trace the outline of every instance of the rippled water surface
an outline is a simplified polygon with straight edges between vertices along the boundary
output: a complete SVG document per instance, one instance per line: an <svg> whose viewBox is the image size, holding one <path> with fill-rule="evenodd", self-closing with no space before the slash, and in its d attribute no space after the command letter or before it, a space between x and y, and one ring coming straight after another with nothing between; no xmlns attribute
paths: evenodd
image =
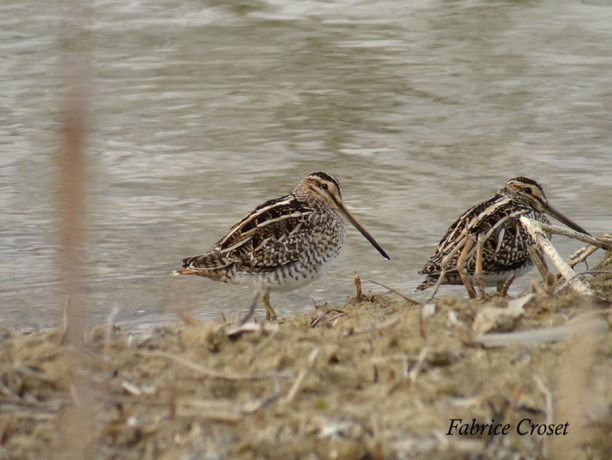
<svg viewBox="0 0 612 460"><path fill-rule="evenodd" d="M120 308L118 321L135 327L175 318L174 309L184 308L200 319L218 318L221 311L230 316L250 302L249 289L200 279L170 277L180 258L206 251L232 224L261 202L287 193L310 171L325 170L341 180L345 202L393 258L387 262L351 227L341 257L323 280L293 293L273 295L272 300L281 316L311 309L310 291L319 302L337 303L353 293L353 271L410 294L422 278L415 273L429 257L445 230L467 207L492 195L509 178L524 174L542 183L552 204L594 234L612 231L612 2L602 1L360 1L250 0L236 1L94 0L89 22L94 71L91 80L87 262L82 269L88 274L87 304L92 322L101 322L115 306ZM60 323L62 300L57 271L56 178L62 67L66 63L61 33L67 19L49 2L6 0L0 5L0 277L1 325L50 326ZM558 236L557 247L567 255L579 246ZM534 272L513 286L516 292L539 275ZM462 288L446 287L440 292L464 295ZM364 281L366 289L384 290Z"/></svg>

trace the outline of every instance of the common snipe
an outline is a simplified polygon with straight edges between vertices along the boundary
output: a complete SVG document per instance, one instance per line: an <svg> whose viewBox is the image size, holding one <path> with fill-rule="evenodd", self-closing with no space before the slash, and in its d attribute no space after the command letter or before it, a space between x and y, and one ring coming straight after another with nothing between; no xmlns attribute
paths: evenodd
<svg viewBox="0 0 612 460"><path fill-rule="evenodd" d="M476 297L472 284L475 280L481 288L481 296L485 296L483 285L497 285L498 289L512 276L515 278L526 274L534 265L527 248L533 246L538 257L543 261L543 255L518 219L523 216L551 225L546 215L550 215L574 230L589 235L586 231L550 205L540 185L535 181L525 177L519 177L508 180L492 198L474 206L462 214L450 227L440 242L435 252L419 273L428 277L417 287L417 291L426 289L434 283L459 285L464 284L471 299Z"/></svg>
<svg viewBox="0 0 612 460"><path fill-rule="evenodd" d="M291 193L280 198L268 201L259 206L230 228L229 232L205 254L183 259L183 269L175 271L174 275L197 275L224 282L250 283L255 286L256 296L247 319L251 316L260 294L266 310L266 319L274 320L277 316L269 301L270 290L288 291L307 285L324 275L338 256L344 242L345 228L341 215L345 217L380 253L385 259L389 259L388 255L361 224L356 220L343 203L339 183L334 177L324 172L314 172L303 179Z"/></svg>

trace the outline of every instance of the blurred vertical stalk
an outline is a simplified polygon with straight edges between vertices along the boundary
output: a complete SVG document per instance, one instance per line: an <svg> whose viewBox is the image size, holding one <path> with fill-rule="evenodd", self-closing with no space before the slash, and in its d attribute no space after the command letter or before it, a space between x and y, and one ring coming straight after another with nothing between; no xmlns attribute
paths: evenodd
<svg viewBox="0 0 612 460"><path fill-rule="evenodd" d="M86 140L88 113L88 88L91 60L91 47L85 24L89 18L85 0L65 0L65 21L61 30L63 58L62 63L62 73L61 140L58 156L59 164L58 184L59 192L58 214L60 240L62 249L58 260L66 297L63 340L65 353L70 356L71 365L68 377L71 398L59 420L60 444L56 458L82 460L95 458L97 449L96 406L93 383L89 377L88 362L83 352L85 344L85 303L83 295L85 280L83 267L84 263L83 251L86 204Z"/></svg>
<svg viewBox="0 0 612 460"><path fill-rule="evenodd" d="M78 41L84 38L75 20L84 18L75 18L66 26L69 30L65 41L66 53L63 61L65 70L64 85L65 93L61 113L61 145L59 154L60 238L62 249L60 257L60 265L65 291L67 296L66 313L67 318L66 329L68 339L72 342L81 340L84 326L84 315L82 301L79 294L82 289L83 279L82 274L82 251L85 204L85 143L87 112L87 102L86 77L89 64L89 55ZM79 4L79 0L68 0L69 6ZM73 14L77 14L72 8Z"/></svg>

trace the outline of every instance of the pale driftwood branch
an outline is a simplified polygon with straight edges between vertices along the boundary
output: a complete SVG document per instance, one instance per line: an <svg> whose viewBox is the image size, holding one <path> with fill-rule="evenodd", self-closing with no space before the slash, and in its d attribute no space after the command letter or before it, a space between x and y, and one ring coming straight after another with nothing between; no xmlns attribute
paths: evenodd
<svg viewBox="0 0 612 460"><path fill-rule="evenodd" d="M544 232L540 222L535 221L524 216L520 216L520 221L536 243L540 246L543 251L550 259L565 279L569 281L569 286L577 293L581 295L593 295L591 291L574 275L576 275L572 268L567 264L556 250Z"/></svg>
<svg viewBox="0 0 612 460"><path fill-rule="evenodd" d="M603 238L596 238L573 230L568 228L556 226L548 225L540 222L541 229L548 233L558 234L590 244L599 248L612 249L612 238L606 236ZM605 241L609 239L611 241Z"/></svg>
<svg viewBox="0 0 612 460"><path fill-rule="evenodd" d="M575 334L604 334L608 333L608 325L606 321L600 317L595 317L591 314L586 314L571 321L564 325L543 329L537 329L506 333L488 333L475 338L472 342L481 344L487 347L500 347L515 344L519 344L524 345L534 343L542 343L555 342L567 339Z"/></svg>

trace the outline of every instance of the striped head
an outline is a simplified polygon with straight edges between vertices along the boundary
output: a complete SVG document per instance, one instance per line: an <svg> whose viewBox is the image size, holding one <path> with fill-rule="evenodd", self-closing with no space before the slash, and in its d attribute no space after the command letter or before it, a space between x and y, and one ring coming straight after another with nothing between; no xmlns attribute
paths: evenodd
<svg viewBox="0 0 612 460"><path fill-rule="evenodd" d="M524 177L517 177L507 181L498 192L499 195L508 196L526 202L532 207L541 212L546 212L546 208L549 207L549 203L541 186L534 180Z"/></svg>
<svg viewBox="0 0 612 460"><path fill-rule="evenodd" d="M297 196L322 202L329 207L336 210L340 210L343 206L340 185L336 178L324 172L313 172L304 178L292 193Z"/></svg>
<svg viewBox="0 0 612 460"><path fill-rule="evenodd" d="M499 195L511 197L512 199L524 202L539 212L548 214L574 230L581 233L589 235L585 230L563 214L550 205L541 186L534 180L524 177L517 177L507 181L498 192Z"/></svg>
<svg viewBox="0 0 612 460"><path fill-rule="evenodd" d="M350 222L380 253L387 261L389 257L386 253L370 234L355 218L346 207L343 202L339 183L337 179L329 174L320 171L314 172L305 177L292 192L294 196L308 200L312 200L317 201L329 208L338 212Z"/></svg>

